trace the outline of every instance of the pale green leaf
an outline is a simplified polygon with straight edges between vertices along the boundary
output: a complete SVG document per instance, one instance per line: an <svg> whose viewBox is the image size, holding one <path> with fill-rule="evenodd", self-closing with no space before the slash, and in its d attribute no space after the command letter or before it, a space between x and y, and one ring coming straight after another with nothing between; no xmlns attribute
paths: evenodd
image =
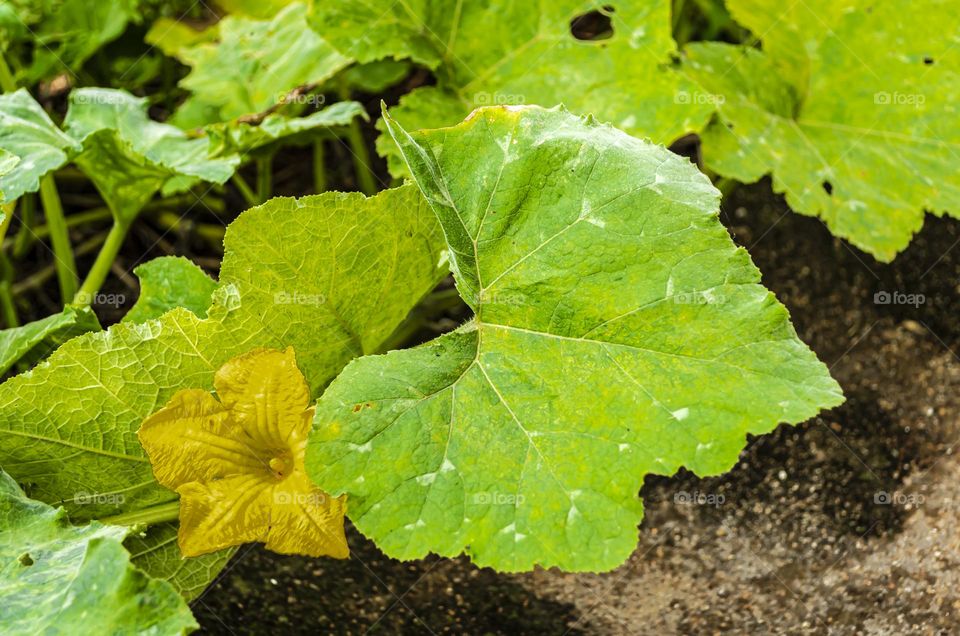
<svg viewBox="0 0 960 636"><path fill-rule="evenodd" d="M218 154L233 154L246 155L261 148L281 142L292 143L301 140L309 141L324 133L328 133L330 128L346 126L356 117L366 119L367 115L361 104L352 101L338 102L304 117L290 117L275 113L268 114L262 121L256 124L239 120L209 125L205 130Z"/></svg>
<svg viewBox="0 0 960 636"><path fill-rule="evenodd" d="M99 331L101 327L94 313L88 308L68 307L61 312L21 326L0 331L0 375L4 374L19 361L32 363L42 359L52 351L71 338L92 331Z"/></svg>
<svg viewBox="0 0 960 636"><path fill-rule="evenodd" d="M164 405L178 389L212 387L213 374L226 360L257 347L292 347L315 395L352 357L375 350L417 302L446 272L439 259L443 244L436 221L415 187L407 186L368 199L359 194L330 193L299 199L276 199L242 214L227 230L220 282L205 320L181 307L142 324L123 322L103 332L72 339L37 367L0 385L0 465L19 481L30 484L33 497L65 505L73 518L88 519L134 510L176 499L176 494L158 485L136 434L142 420Z"/></svg>
<svg viewBox="0 0 960 636"><path fill-rule="evenodd" d="M155 47L169 57L179 57L182 50L197 45L216 41L219 36L219 22L199 31L185 22L172 18L160 18L153 23L144 37L144 41L151 46Z"/></svg>
<svg viewBox="0 0 960 636"><path fill-rule="evenodd" d="M693 164L657 146L558 108L500 107L479 110L457 127L410 135L391 125L416 181L439 218L447 240L458 289L476 317L456 331L421 347L356 360L343 371L319 400L306 468L319 486L332 494L347 493L352 522L390 556L406 559L466 552L480 565L511 571L554 565L569 570L608 570L622 563L635 548L642 507L638 494L646 474L673 475L682 465L700 475L719 474L733 466L748 434L767 433L782 422L797 423L843 401L840 389L821 362L797 337L786 310L764 286L746 251L735 246L717 217L719 194Z"/></svg>
<svg viewBox="0 0 960 636"><path fill-rule="evenodd" d="M70 96L70 105L64 124L66 131L82 144L83 151L74 159L93 182L116 217L127 222L133 219L158 190L167 195L184 190L199 181L223 183L230 178L241 160L238 155L212 156L213 148L207 137L191 137L175 126L152 121L147 114L147 101L120 90L92 88L74 90Z"/></svg>
<svg viewBox="0 0 960 636"><path fill-rule="evenodd" d="M298 86L322 83L350 64L351 60L342 55L309 27L306 21L306 6L293 2L271 20L259 20L230 16L219 22L219 40L215 43L205 43L180 49L179 58L193 69L180 85L194 93L192 99L216 110L219 119L205 122L225 121L245 115L263 112L280 103L285 95ZM194 105L189 108L194 114L200 106ZM197 123L194 116L190 118L193 125ZM177 125L185 125L178 117Z"/></svg>
<svg viewBox="0 0 960 636"><path fill-rule="evenodd" d="M79 149L79 143L58 129L41 107L24 88L15 92L0 95L0 149L17 157L18 161L11 165L9 158L4 162L10 170L0 175L0 188L4 203L16 200L25 193L39 190L39 179L49 172L63 166Z"/></svg>
<svg viewBox="0 0 960 636"><path fill-rule="evenodd" d="M179 307L185 308L200 318L205 318L212 299L212 295L217 283L187 258L167 256L157 258L136 267L133 272L140 280L140 293L136 303L123 318L123 322L141 323L160 317L166 312Z"/></svg>
<svg viewBox="0 0 960 636"><path fill-rule="evenodd" d="M712 43L689 45L686 69L707 94L718 95L718 118L701 135L705 165L723 175L750 182L772 173L774 190L783 193L793 210L822 218L832 232L887 262L907 246L912 235L922 226L925 211L960 216L960 177L955 164L960 152L960 128L954 109L960 94L960 48L942 34L960 32L960 14L953 3L941 0L878 2L859 0L805 2L788 9L773 0L731 0L733 14L762 38L763 51Z"/></svg>
<svg viewBox="0 0 960 636"><path fill-rule="evenodd" d="M198 627L185 602L169 584L152 579L131 565L130 557L121 542L129 529L92 522L84 526L71 526L63 511L26 497L15 481L0 470L0 595L3 599L3 611L0 615L0 631L7 635L65 634L69 633L112 634L184 634Z"/></svg>
<svg viewBox="0 0 960 636"><path fill-rule="evenodd" d="M287 6L293 3L293 0L218 0L217 5L229 14L240 15L261 19L270 19Z"/></svg>
<svg viewBox="0 0 960 636"><path fill-rule="evenodd" d="M713 107L698 98L696 85L668 67L677 50L671 35L670 2L666 0L627 0L616 4L610 16L613 32L611 38L586 41L575 38L570 24L577 17L612 4L598 1L570 0L523 4L506 0L486 0L452 5L444 0L420 0L382 6L378 3L334 0L317 4L311 25L346 55L364 62L385 57L408 58L437 69L438 85L420 88L403 97L392 115L406 128L434 128L457 123L475 107L497 104L536 104L551 106L562 103L575 112L592 114L642 138L666 144L705 125ZM395 176L406 175L404 164L387 134L378 139L378 152L388 157L390 170Z"/></svg>

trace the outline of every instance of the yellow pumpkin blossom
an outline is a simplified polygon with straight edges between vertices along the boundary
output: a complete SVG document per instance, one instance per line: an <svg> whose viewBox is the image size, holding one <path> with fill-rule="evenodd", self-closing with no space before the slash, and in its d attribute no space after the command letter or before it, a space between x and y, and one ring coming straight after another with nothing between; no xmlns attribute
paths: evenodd
<svg viewBox="0 0 960 636"><path fill-rule="evenodd" d="M137 434L149 457L158 482L180 494L179 546L184 556L197 556L246 542L263 541L268 549L280 553L345 558L349 555L344 533L345 497L333 498L314 486L305 473L304 457L313 414L308 386L297 366L292 347L284 351L258 349L226 362L215 375L214 384L217 397L204 390L184 390L177 392L166 406L144 421Z"/></svg>

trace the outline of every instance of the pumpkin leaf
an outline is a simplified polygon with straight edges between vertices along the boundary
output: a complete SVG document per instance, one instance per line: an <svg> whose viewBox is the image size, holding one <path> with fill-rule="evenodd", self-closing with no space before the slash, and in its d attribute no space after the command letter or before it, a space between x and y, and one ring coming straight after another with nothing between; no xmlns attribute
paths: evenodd
<svg viewBox="0 0 960 636"><path fill-rule="evenodd" d="M148 101L121 90L94 88L83 88L71 92L69 109L64 124L66 129L82 146L83 150L76 158L76 162L91 179L116 217L129 223L158 190L167 195L186 190L199 181L223 183L229 179L240 162L240 156L214 157L210 139L203 137L192 138L177 127L151 120L147 113Z"/></svg>
<svg viewBox="0 0 960 636"><path fill-rule="evenodd" d="M705 125L713 106L695 98L699 88L669 66L677 48L671 36L670 1L628 0L609 9L610 2L566 0L544 3L518 3L505 0L487 0L458 4L455 12L446 1L430 0L398 3L388 8L377 3L333 0L317 4L310 24L345 55L366 62L387 57L407 58L436 70L437 86L421 87L404 96L391 114L407 129L434 128L457 123L478 106L502 104L536 104L551 106L562 103L575 112L590 113L635 135L666 144ZM387 157L393 176L406 176L405 166L389 135L383 134L377 141L378 152ZM591 13L609 21L612 33L580 33L576 24ZM383 121L377 125L385 133Z"/></svg>
<svg viewBox="0 0 960 636"><path fill-rule="evenodd" d="M190 125L199 125L196 115L201 104L214 110L218 117L203 124L227 121L245 115L263 112L280 103L285 95L298 86L322 83L350 64L351 60L341 54L306 24L307 7L300 3L291 3L271 19L260 20L230 15L219 22L219 40L215 43L204 43L180 48L178 58L193 69L179 84L192 92L191 101L197 102L188 107ZM174 122L185 127L185 118L178 116Z"/></svg>
<svg viewBox="0 0 960 636"><path fill-rule="evenodd" d="M568 570L608 570L622 563L635 548L643 508L637 494L647 474L671 475L683 465L701 476L730 470L749 435L769 432L781 422L800 422L844 399L827 369L798 338L785 308L760 283L760 273L717 220L719 193L692 164L661 147L559 109L498 107L481 109L456 127L410 134L385 115L391 133L445 232L458 291L476 313L472 322L423 346L354 360L320 398L307 455L308 473L325 492L348 495L350 519L388 555L402 559L467 553L477 564L511 572L552 565Z"/></svg>
<svg viewBox="0 0 960 636"><path fill-rule="evenodd" d="M136 303L123 318L123 322L141 323L160 317L169 311L179 307L185 308L200 318L205 318L212 299L211 296L217 285L203 270L186 258L165 256L157 258L136 267L134 271L140 282L140 294Z"/></svg>
<svg viewBox="0 0 960 636"><path fill-rule="evenodd" d="M717 95L718 118L701 134L705 164L717 173L749 183L771 173L775 192L783 192L790 207L801 213L822 218L831 231L883 261L891 261L922 225L925 211L960 216L960 177L954 167L960 148L960 128L952 108L960 93L960 53L943 34L960 31L960 16L951 2L928 0L919 4L900 1L877 3L860 0L803 2L785 11L783 4L767 0L730 0L732 15L762 38L763 51L712 42L687 46L686 72L710 94Z"/></svg>
<svg viewBox="0 0 960 636"><path fill-rule="evenodd" d="M101 329L99 322L95 314L88 308L77 308L68 306L61 312L21 326L0 331L0 375L4 374L20 361L30 364L42 359L66 341L76 336Z"/></svg>
<svg viewBox="0 0 960 636"><path fill-rule="evenodd" d="M212 390L215 371L230 358L258 347L294 347L313 396L353 357L375 350L419 299L442 278L447 268L439 260L444 246L435 219L415 187L407 186L368 199L358 194L329 193L299 199L279 198L244 213L228 228L220 281L205 319L181 307L141 324L126 322L69 341L35 369L0 384L0 464L21 483L30 484L32 497L65 506L72 518L82 520L137 510L176 499L176 494L158 485L136 434L141 422L183 388Z"/></svg>
<svg viewBox="0 0 960 636"><path fill-rule="evenodd" d="M14 201L27 192L36 192L39 188L39 181L44 175L65 165L80 149L80 144L57 127L42 108L24 88L11 93L0 94L0 150L17 158L15 162L6 154L4 164L5 172L0 173L0 191L3 195L3 203Z"/></svg>
<svg viewBox="0 0 960 636"><path fill-rule="evenodd" d="M168 583L152 579L135 568L121 542L129 530L123 527L104 525L95 521L83 526L71 526L62 510L28 498L10 476L0 470L0 593L5 601L0 626L6 634L56 633L80 626L99 633L137 633L184 634L198 627L185 602Z"/></svg>

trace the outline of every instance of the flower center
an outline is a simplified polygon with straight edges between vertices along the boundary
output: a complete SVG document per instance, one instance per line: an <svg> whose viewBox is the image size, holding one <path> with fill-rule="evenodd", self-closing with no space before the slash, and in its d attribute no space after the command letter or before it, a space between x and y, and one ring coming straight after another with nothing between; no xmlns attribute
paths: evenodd
<svg viewBox="0 0 960 636"><path fill-rule="evenodd" d="M293 462L291 457L287 454L284 454L275 456L269 460L269 467L274 472L274 476L279 480L286 478L290 473L293 467Z"/></svg>

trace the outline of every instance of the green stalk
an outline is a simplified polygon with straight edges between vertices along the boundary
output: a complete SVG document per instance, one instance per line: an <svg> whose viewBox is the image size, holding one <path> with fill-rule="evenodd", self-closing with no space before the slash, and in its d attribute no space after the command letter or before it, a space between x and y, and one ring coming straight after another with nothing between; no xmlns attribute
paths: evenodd
<svg viewBox="0 0 960 636"><path fill-rule="evenodd" d="M33 193L26 193L20 199L20 227L14 241L13 250L12 254L14 259L18 261L22 259L33 245L37 235L34 230L36 199Z"/></svg>
<svg viewBox="0 0 960 636"><path fill-rule="evenodd" d="M231 180L249 206L254 207L259 205L256 194L244 178L240 175L239 170L233 174Z"/></svg>
<svg viewBox="0 0 960 636"><path fill-rule="evenodd" d="M73 306L88 307L92 304L94 296L98 293L109 273L110 269L120 250L132 222L122 222L116 219L105 242L79 290L73 297Z"/></svg>
<svg viewBox="0 0 960 636"><path fill-rule="evenodd" d="M8 65L4 56L0 55L0 88L3 92L7 93L16 91L18 88L14 77Z"/></svg>
<svg viewBox="0 0 960 636"><path fill-rule="evenodd" d="M13 268L6 254L0 248L0 315L2 315L7 328L12 328L19 325L19 319L17 313L12 290L13 274ZM12 220L15 204L12 203L2 206L3 218L0 222L0 241L5 236Z"/></svg>
<svg viewBox="0 0 960 636"><path fill-rule="evenodd" d="M324 143L322 139L316 139L313 144L313 170L314 192L318 194L326 191L328 187L327 180L327 176L325 168L325 154Z"/></svg>
<svg viewBox="0 0 960 636"><path fill-rule="evenodd" d="M48 174L40 180L40 196L43 206L54 254L62 300L64 304L69 303L77 289L77 270L62 206L52 174Z"/></svg>
<svg viewBox="0 0 960 636"><path fill-rule="evenodd" d="M354 164L358 188L369 197L375 195L378 191L377 179L372 169L370 156L359 120L354 117L347 130L347 140L351 151L354 157ZM345 80L341 80L339 91L341 100L349 100L350 92Z"/></svg>
<svg viewBox="0 0 960 636"><path fill-rule="evenodd" d="M270 198L273 186L272 182L273 158L273 154L271 153L256 158L257 174L257 185L256 196L258 204L262 204Z"/></svg>
<svg viewBox="0 0 960 636"><path fill-rule="evenodd" d="M98 519L100 523L112 525L123 525L127 526L144 525L152 525L165 522L176 521L179 517L179 501L164 503L139 510L120 514L104 518Z"/></svg>

